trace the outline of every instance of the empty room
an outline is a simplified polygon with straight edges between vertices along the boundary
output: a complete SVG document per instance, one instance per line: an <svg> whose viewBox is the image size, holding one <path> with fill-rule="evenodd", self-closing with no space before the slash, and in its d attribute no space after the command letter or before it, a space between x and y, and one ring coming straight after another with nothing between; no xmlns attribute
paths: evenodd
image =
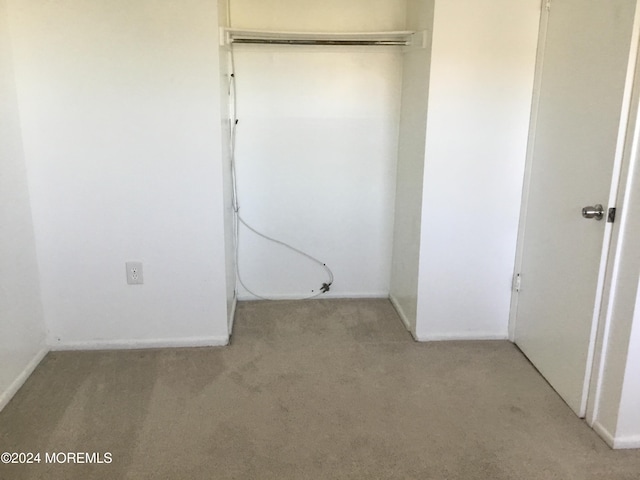
<svg viewBox="0 0 640 480"><path fill-rule="evenodd" d="M640 10L633 0L0 0L0 480L55 479L312 479L343 478L637 480L640 476Z"/></svg>

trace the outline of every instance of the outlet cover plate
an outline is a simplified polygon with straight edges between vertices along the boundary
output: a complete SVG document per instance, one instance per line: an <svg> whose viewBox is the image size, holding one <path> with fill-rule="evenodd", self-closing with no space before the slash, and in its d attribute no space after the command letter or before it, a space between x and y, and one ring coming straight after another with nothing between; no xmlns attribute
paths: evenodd
<svg viewBox="0 0 640 480"><path fill-rule="evenodd" d="M126 262L126 273L127 283L131 285L143 284L143 271L142 262L135 262Z"/></svg>

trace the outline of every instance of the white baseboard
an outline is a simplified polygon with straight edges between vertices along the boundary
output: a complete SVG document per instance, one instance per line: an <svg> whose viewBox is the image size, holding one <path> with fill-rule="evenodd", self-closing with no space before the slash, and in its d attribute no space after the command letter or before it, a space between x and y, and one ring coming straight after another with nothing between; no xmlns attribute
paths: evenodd
<svg viewBox="0 0 640 480"><path fill-rule="evenodd" d="M456 332L454 333L448 333L429 335L423 335L415 336L416 340L420 342L447 341L477 341L500 340L509 340L508 333L482 332Z"/></svg>
<svg viewBox="0 0 640 480"><path fill-rule="evenodd" d="M363 293L343 292L333 293L331 291L314 298L319 300L322 299L386 299L390 296L388 292L369 292ZM310 295L306 294L264 294L265 298L276 300L301 300L305 299ZM238 293L238 301L254 301L259 299L247 293Z"/></svg>
<svg viewBox="0 0 640 480"><path fill-rule="evenodd" d="M612 434L601 424L597 421L595 421L592 426L592 427L605 442L613 449L640 449L640 435L636 435L623 437L616 437Z"/></svg>
<svg viewBox="0 0 640 480"><path fill-rule="evenodd" d="M592 426L594 430L611 448L615 448L615 439L613 435L601 424L597 421L595 421Z"/></svg>
<svg viewBox="0 0 640 480"><path fill-rule="evenodd" d="M399 303L395 297L391 294L389 294L389 299L395 310L405 326L407 330L413 334L411 331L411 327L410 322L404 311Z"/></svg>
<svg viewBox="0 0 640 480"><path fill-rule="evenodd" d="M43 346L34 356L14 381L9 386L4 392L0 393L0 410L1 412L4 408L23 385L39 364L49 351L49 348Z"/></svg>
<svg viewBox="0 0 640 480"><path fill-rule="evenodd" d="M615 439L613 449L640 449L640 435L634 435L636 436L620 437Z"/></svg>
<svg viewBox="0 0 640 480"><path fill-rule="evenodd" d="M192 337L157 339L147 339L107 340L74 341L55 343L50 345L51 350L56 351L79 350L110 350L133 349L166 348L193 347L226 346L229 342L229 336L206 336L204 337Z"/></svg>
<svg viewBox="0 0 640 480"><path fill-rule="evenodd" d="M394 296L390 294L389 299L401 319L408 330L416 341L421 342L446 341L461 341L484 340L509 340L508 332L501 333L489 332L457 332L429 335L419 335L415 332L413 332L408 319L400 304Z"/></svg>

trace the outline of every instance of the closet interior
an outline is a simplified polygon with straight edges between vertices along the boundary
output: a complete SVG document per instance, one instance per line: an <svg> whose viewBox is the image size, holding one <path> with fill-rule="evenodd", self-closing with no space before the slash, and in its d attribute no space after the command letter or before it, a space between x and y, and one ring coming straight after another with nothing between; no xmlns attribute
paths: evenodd
<svg viewBox="0 0 640 480"><path fill-rule="evenodd" d="M529 30L494 31L509 8L482 27L477 45L455 45L455 28L463 28L479 12L450 10L431 0L357 0L345 2L229 0L220 4L220 36L224 102L229 105L229 155L235 168L236 205L242 221L237 226L238 299L333 297L389 297L415 338L461 331L504 337L505 325L495 326L496 318L508 319L508 289L496 299L495 282L486 279L502 273L508 282L512 271L532 81L523 81L523 72L532 78L538 18L524 26ZM516 60L516 84L510 71L501 78L483 78L482 61L509 62L524 51L524 60ZM483 203L484 219L469 218L469 199ZM496 38L512 35L527 41L495 48ZM433 326L420 326L419 317L428 315ZM498 139L503 133L512 136L506 145ZM304 252L308 257L283 246L282 242ZM473 326L450 324L456 318ZM452 57L449 49L463 47ZM473 306L478 299L486 311ZM456 297L465 294L464 305Z"/></svg>

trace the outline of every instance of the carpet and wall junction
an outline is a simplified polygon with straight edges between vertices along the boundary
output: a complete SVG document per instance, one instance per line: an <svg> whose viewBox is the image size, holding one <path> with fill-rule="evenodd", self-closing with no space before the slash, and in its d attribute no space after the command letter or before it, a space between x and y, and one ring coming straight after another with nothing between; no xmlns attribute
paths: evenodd
<svg viewBox="0 0 640 480"><path fill-rule="evenodd" d="M0 416L0 452L40 452L43 456L40 465L0 465L0 480L53 479L177 479L373 479L504 480L511 479L640 480L640 451L613 451L581 420L576 417L516 348L507 341L414 343L387 300L315 300L302 302L248 302L239 304L232 343L230 347L212 348L50 353ZM44 454L56 452L111 453L110 464L46 464Z"/></svg>

